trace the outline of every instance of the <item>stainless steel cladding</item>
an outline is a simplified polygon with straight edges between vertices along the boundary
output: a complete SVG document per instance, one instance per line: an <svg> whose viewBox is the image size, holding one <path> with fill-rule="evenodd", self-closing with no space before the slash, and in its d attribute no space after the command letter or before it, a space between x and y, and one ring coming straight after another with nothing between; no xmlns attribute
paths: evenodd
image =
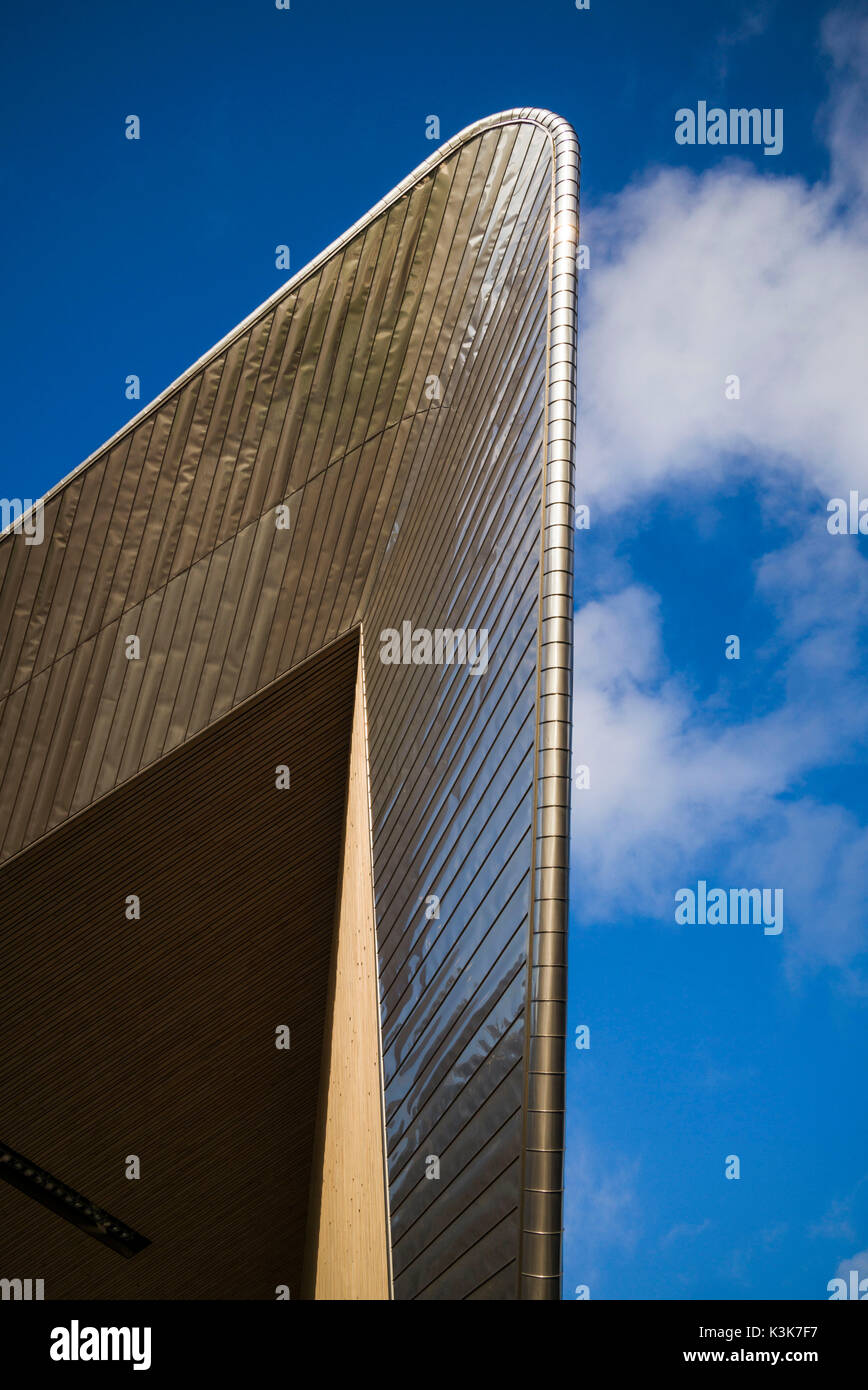
<svg viewBox="0 0 868 1390"><path fill-rule="evenodd" d="M579 154L572 128L550 113L525 108L488 118L457 135L46 497L41 546L10 530L0 540L3 645L0 657L0 855L51 854L51 833L352 629L361 628L364 652L394 1293L397 1298L554 1298L559 1297L563 1154ZM126 660L128 637L138 637L142 660Z"/></svg>

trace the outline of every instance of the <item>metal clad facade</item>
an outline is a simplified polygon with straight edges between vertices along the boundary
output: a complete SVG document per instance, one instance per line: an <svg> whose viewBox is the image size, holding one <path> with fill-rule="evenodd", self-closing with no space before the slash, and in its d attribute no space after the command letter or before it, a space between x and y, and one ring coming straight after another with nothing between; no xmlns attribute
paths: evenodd
<svg viewBox="0 0 868 1390"><path fill-rule="evenodd" d="M395 1296L399 1297L552 1297L559 1291L568 816L578 147L571 129L556 117L528 110L490 118L455 138L52 493L45 503L45 544L31 547L13 533L0 539L0 749L0 856L51 855L49 832L131 779L353 627L364 630L375 880ZM488 668L473 675L468 665L384 664L381 632L486 629ZM124 658L127 635L139 635L143 660ZM274 525L278 503L289 506L290 529ZM424 1176L428 1155L440 1162L440 1179ZM440 899L439 917L425 916L430 896Z"/></svg>

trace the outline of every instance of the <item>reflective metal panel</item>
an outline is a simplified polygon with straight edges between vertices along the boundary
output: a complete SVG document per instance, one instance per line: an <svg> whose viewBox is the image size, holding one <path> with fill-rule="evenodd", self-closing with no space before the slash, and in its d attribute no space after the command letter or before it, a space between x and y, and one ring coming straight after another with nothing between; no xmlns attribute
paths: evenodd
<svg viewBox="0 0 868 1390"><path fill-rule="evenodd" d="M44 545L9 532L0 539L0 859L51 855L54 831L354 627L363 628L394 1284L396 1297L555 1297L559 1296L568 826L578 148L570 127L549 113L526 109L492 117L457 135L46 498ZM139 638L141 659L127 659L129 637Z"/></svg>

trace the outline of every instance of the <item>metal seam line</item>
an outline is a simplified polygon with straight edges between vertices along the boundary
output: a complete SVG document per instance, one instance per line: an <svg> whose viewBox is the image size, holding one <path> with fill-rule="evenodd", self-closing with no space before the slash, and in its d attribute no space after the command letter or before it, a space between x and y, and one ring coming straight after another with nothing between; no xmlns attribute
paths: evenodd
<svg viewBox="0 0 868 1390"><path fill-rule="evenodd" d="M552 1107L552 1073L538 1071L535 1061L540 1005L551 1007L564 1067L566 1036L565 1004L570 765L570 728L569 708L571 633L560 665L544 640L545 623L552 618L572 618L572 551L563 545L563 525L572 541L575 408L579 145L570 125L549 116L552 145L551 233L541 541L538 680L532 845L533 857L526 989L525 1080L519 1234L518 1297L557 1299L561 1293L563 1106ZM528 1182L528 1158L531 1153L546 1154L560 1168L560 1181L541 1190ZM551 991L537 990L537 971L542 935L555 932L548 982ZM567 318L566 340L556 342L552 322L554 308L562 309ZM542 1213L542 1231L528 1228L526 1211L533 1192L535 1210ZM544 726L554 724L554 747L542 746ZM560 1130L547 1124L543 1114L554 1111L561 1116ZM550 438L552 422L559 422L566 438ZM541 823L553 821L554 833L540 835Z"/></svg>

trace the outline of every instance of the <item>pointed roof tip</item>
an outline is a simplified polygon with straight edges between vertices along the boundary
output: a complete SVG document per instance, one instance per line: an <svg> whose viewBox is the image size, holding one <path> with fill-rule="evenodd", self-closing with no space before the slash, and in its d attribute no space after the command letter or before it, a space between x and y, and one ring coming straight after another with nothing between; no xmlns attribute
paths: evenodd
<svg viewBox="0 0 868 1390"><path fill-rule="evenodd" d="M510 124L533 124L546 131L551 137L556 160L563 161L569 166L574 166L576 178L581 161L581 148L575 129L568 120L544 108L523 107L508 109L477 120L468 125L437 148L429 158L417 167L399 187L411 181L416 181L456 149L489 130Z"/></svg>
<svg viewBox="0 0 868 1390"><path fill-rule="evenodd" d="M560 166L557 180L566 179L567 187L563 191L578 200L578 178L581 160L580 144L573 126L564 118L544 108L522 107L507 109L476 120L448 139L338 237L321 251L196 360L109 438L31 504L27 512L0 530L0 541L12 534L37 507L44 504L161 405L211 359L226 348L266 313L286 294L311 275L457 149L487 131L511 124L533 124L549 133L556 164Z"/></svg>
<svg viewBox="0 0 868 1390"><path fill-rule="evenodd" d="M473 122L450 139L462 143L487 129L509 123L533 123L549 131L557 141L572 141L579 147L578 136L570 122L556 113L544 108L520 107L506 109Z"/></svg>

